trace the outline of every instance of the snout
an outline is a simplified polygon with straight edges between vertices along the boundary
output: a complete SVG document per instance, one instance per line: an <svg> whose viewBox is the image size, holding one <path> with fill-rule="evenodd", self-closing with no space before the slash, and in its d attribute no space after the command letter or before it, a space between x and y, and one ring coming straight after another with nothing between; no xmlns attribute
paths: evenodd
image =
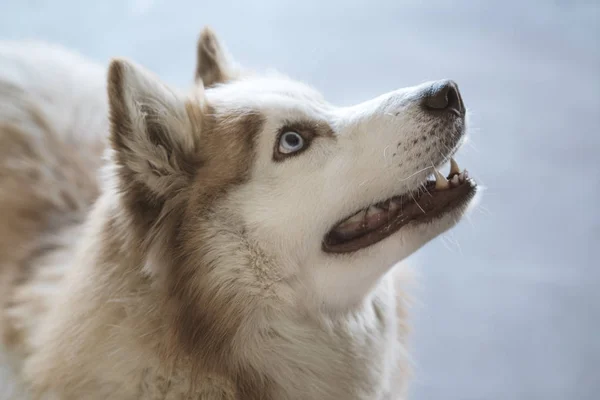
<svg viewBox="0 0 600 400"><path fill-rule="evenodd" d="M458 116L464 116L465 112L464 104L457 84L451 80L444 80L433 83L430 87L425 89L421 99L421 104L423 108L430 112L437 113L452 113Z"/></svg>

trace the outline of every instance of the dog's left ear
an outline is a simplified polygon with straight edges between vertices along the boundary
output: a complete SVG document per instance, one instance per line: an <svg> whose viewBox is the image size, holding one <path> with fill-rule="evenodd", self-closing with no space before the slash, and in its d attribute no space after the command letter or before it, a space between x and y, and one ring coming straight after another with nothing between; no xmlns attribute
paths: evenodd
<svg viewBox="0 0 600 400"><path fill-rule="evenodd" d="M222 45L214 32L209 27L205 27L201 32L197 47L197 63L195 76L196 82L202 81L204 87L208 88L214 85L227 82L238 77L239 73L238 69L231 58L228 54L226 48Z"/></svg>

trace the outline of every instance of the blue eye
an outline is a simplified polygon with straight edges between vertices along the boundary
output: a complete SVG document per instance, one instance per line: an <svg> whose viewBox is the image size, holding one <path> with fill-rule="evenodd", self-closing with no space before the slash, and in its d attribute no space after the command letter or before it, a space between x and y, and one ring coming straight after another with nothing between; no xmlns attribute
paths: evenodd
<svg viewBox="0 0 600 400"><path fill-rule="evenodd" d="M304 148L305 144L304 138L296 132L289 131L282 134L280 138L279 145L279 152L285 154L290 154L298 151Z"/></svg>

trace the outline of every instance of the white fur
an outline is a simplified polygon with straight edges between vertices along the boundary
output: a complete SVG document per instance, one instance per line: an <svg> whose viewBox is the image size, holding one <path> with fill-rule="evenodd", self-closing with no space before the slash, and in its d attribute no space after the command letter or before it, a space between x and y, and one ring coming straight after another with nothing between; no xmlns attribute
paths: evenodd
<svg viewBox="0 0 600 400"><path fill-rule="evenodd" d="M452 227L460 217L459 211L426 224L407 226L388 238L368 248L346 255L326 254L321 249L323 237L337 222L372 203L415 190L424 182L434 167L442 165L454 151L435 143L426 146L418 140L434 121L418 107L419 97L431 83L391 92L356 106L342 108L329 104L314 89L280 76L252 76L206 90L206 100L220 112L260 112L266 120L257 142L257 156L249 181L231 190L220 207L244 222L249 246L257 252L252 258L261 268L270 283L279 314L251 321L271 324L280 336L273 339L268 352L248 345L243 356L279 384L281 399L291 399L309 393L324 399L390 399L403 394L406 378L397 376L398 365L406 364L406 350L398 340L396 272L403 276L402 267L392 272L393 267L433 238ZM0 83L9 82L33 98L59 132L73 132L103 142L108 131L104 78L99 68L60 50L30 46L27 51L17 52L14 45L1 45L0 50ZM127 64L127 104L141 131L143 127L140 97L164 109L164 117L176 131L188 131L182 95L169 90L153 76L132 64ZM309 151L275 164L271 158L277 131L285 121L308 120L330 125L336 137L314 139ZM120 353L119 331L109 338L102 338L92 355L111 354L109 358L86 370L110 381L133 379L135 372L145 367L141 358L134 358L131 346ZM210 255L222 265L216 273L216 280L226 281L248 257L227 234L210 237L214 251ZM95 250L81 247L77 253L76 266L66 281L78 296L86 296L84 288L92 284L94 266ZM141 137L133 137L129 146L139 159L133 164L140 175L144 176L148 159L164 161L163 167L172 165L167 155L147 146ZM163 181L148 173L146 181L158 192L166 193L181 182ZM95 207L96 216L119 205L106 197ZM152 253L147 256L147 271L160 269L160 256ZM81 115L89 107L100 115L91 126ZM337 387L331 383L353 376L352 387ZM52 329L46 329L32 339L39 348L46 343L42 337ZM319 326L307 325L298 310L304 310ZM51 316L59 321L69 310L57 308ZM64 293L57 302L66 308L72 298ZM113 181L104 180L105 193L114 192ZM2 119L19 118L17 111L0 114ZM66 87L71 88L79 96L63 97ZM190 150L194 144L182 136L179 141ZM93 227L83 234L89 239L94 233ZM256 283L249 272L241 271L247 274L249 284ZM3 68L13 56L13 68ZM96 245L99 241L85 240L86 246ZM39 71L49 71L50 75L38 76ZM47 96L54 100L47 103L41 100ZM79 78L86 84L74 85ZM452 134L440 130L437 135ZM419 151L422 156L409 158ZM258 327L246 326L248 332Z"/></svg>
<svg viewBox="0 0 600 400"><path fill-rule="evenodd" d="M305 271L307 275L308 298L337 310L354 305L363 298L395 263L407 257L431 239L457 223L457 216L451 214L431 223L404 228L384 241L350 255L326 255L321 249L322 238L341 219L373 203L417 189L434 170L448 160L453 153L442 147L433 145L421 158L398 166L398 162L408 157L397 145L398 141L409 142L420 137L431 122L419 107L419 95L431 86L431 81L415 87L394 91L353 107L339 108L325 102L317 92L306 86L281 77L270 78L254 78L207 91L209 101L242 109L259 109L266 117L267 122L259 143L260 155L253 174L254 179L236 193L235 208L241 210L257 242L267 244L277 251L276 257L289 269ZM336 132L336 142L323 138L317 138L306 153L276 165L271 160L273 141L277 130L285 121L306 120L322 121L333 126ZM411 153L424 152L425 145L410 145ZM429 160L425 166L420 164L423 158Z"/></svg>

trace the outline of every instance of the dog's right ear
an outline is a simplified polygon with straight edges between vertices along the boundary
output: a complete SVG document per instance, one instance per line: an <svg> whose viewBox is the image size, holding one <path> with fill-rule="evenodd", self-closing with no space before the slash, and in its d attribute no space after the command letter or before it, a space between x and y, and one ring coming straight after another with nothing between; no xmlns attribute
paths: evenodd
<svg viewBox="0 0 600 400"><path fill-rule="evenodd" d="M202 99L193 102L166 86L155 76L143 68L129 61L118 59L111 62L108 74L108 88L111 129L111 139L121 192L132 194L139 202L143 199L155 201L169 197L187 185L196 172L199 164L198 157L199 144L202 121ZM196 94L201 97L201 91Z"/></svg>
<svg viewBox="0 0 600 400"><path fill-rule="evenodd" d="M205 27L201 32L197 47L197 61L195 77L196 82L202 81L204 87L208 88L217 84L224 83L238 77L238 70L225 48L220 42L215 33L209 27Z"/></svg>

